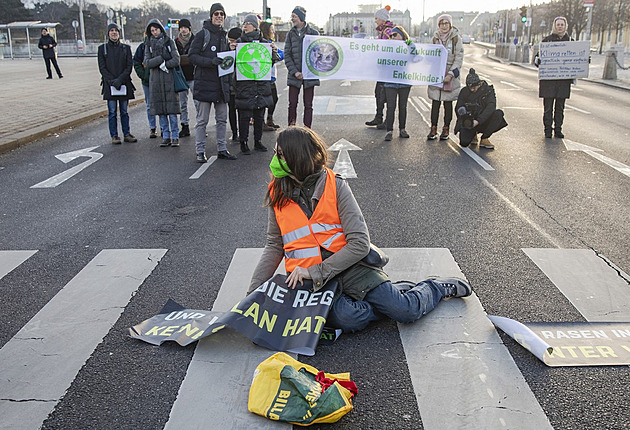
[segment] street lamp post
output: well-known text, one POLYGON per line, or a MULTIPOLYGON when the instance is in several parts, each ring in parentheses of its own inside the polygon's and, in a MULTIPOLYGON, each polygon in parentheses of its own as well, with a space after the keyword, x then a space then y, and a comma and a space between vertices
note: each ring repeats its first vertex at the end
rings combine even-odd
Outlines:
POLYGON ((83 54, 85 54, 85 49, 87 45, 86 42, 85 33, 85 29, 83 11, 83 0, 78 0, 79 12, 79 19, 81 30, 81 37, 83 44, 83 54))

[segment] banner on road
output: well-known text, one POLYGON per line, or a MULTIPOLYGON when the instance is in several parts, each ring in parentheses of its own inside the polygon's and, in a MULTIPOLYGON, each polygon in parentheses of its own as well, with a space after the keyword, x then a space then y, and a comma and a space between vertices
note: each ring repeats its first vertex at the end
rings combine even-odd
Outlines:
POLYGON ((593 366, 630 365, 630 322, 594 322, 590 323, 580 322, 548 322, 522 323, 508 318, 489 315, 489 319, 504 332, 533 354, 549 367, 593 366))
POLYGON ((538 73, 539 80, 574 79, 588 77, 589 65, 590 45, 590 41, 565 41, 561 42, 541 42, 539 51, 540 63, 538 73))
MULTIPOLYGON (((202 310, 186 309, 170 299, 159 314, 127 330, 131 337, 156 345, 170 340, 184 346, 210 335, 228 326, 237 330, 258 345, 277 351, 285 351, 309 356, 314 355, 316 347, 324 329, 325 322, 337 288, 337 282, 330 282, 318 292, 311 292, 312 280, 304 281, 304 285, 291 290, 286 284, 286 275, 276 275, 232 307, 229 312, 217 312, 202 310)), ((340 333, 334 331, 328 331, 324 337, 327 341, 334 341, 340 333)))
POLYGON ((448 51, 440 44, 428 44, 408 45, 404 42, 396 40, 362 39, 305 35, 303 42, 302 71, 304 79, 345 79, 359 81, 374 81, 418 85, 432 85, 441 87, 445 73, 448 51))

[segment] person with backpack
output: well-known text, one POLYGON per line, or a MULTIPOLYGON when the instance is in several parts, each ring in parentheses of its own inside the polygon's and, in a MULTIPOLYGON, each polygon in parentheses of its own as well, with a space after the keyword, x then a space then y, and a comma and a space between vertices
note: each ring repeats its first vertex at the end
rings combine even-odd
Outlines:
MULTIPOLYGON (((191 22, 187 19, 181 19, 179 23, 179 34, 175 41, 180 57, 180 65, 186 81, 192 94, 194 87, 194 66, 191 64, 188 56, 190 48, 195 36, 192 30, 191 22)), ((180 114, 181 130, 178 136, 183 137, 190 136, 188 105, 188 90, 179 92, 181 116, 180 114)), ((193 101, 196 109, 197 102, 193 101)))
POLYGON ((125 142, 137 142, 137 139, 130 132, 128 109, 128 103, 130 99, 134 99, 134 92, 135 88, 132 83, 131 76, 133 61, 130 46, 120 41, 120 29, 116 24, 112 23, 107 26, 108 41, 98 47, 98 64, 100 73, 102 77, 101 82, 103 99, 107 100, 109 128, 112 144, 121 144, 122 142, 118 134, 117 123, 117 108, 120 108, 120 120, 125 142))
POLYGON ((441 103, 444 105, 444 123, 441 134, 439 136, 439 140, 448 140, 450 126, 453 116, 453 101, 457 101, 461 85, 459 77, 464 55, 463 44, 457 28, 452 26, 452 15, 444 14, 438 17, 438 28, 433 37, 433 43, 443 45, 448 51, 448 55, 445 75, 442 87, 432 86, 428 86, 428 97, 432 100, 431 115, 431 129, 426 139, 433 140, 438 138, 437 129, 441 103))
POLYGON ((198 101, 195 131, 197 162, 204 163, 208 160, 205 153, 206 145, 206 129, 211 109, 214 105, 216 126, 217 159, 235 160, 238 158, 227 150, 226 133, 227 126, 228 104, 230 97, 230 82, 233 77, 229 74, 219 76, 218 66, 224 61, 216 54, 230 50, 226 32, 223 26, 225 19, 225 10, 221 3, 214 3, 210 10, 210 19, 204 21, 202 29, 193 40, 189 53, 190 62, 195 66, 193 99, 198 101))

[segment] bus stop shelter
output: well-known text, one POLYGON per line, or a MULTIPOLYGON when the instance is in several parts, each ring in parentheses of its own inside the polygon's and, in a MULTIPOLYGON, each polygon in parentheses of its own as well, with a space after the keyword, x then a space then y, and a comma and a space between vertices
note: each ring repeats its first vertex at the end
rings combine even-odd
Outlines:
POLYGON ((32 59, 31 42, 31 31, 35 31, 36 40, 39 40, 40 34, 42 28, 52 29, 53 37, 55 37, 55 28, 61 24, 57 22, 53 23, 48 22, 43 24, 41 21, 22 21, 18 22, 14 22, 6 24, 0 24, 0 53, 3 59, 4 50, 2 45, 8 43, 10 51, 11 60, 15 58, 13 46, 14 39, 12 36, 12 30, 13 32, 25 30, 26 36, 28 55, 29 59, 32 59), (6 29, 6 36, 4 32, 6 29))

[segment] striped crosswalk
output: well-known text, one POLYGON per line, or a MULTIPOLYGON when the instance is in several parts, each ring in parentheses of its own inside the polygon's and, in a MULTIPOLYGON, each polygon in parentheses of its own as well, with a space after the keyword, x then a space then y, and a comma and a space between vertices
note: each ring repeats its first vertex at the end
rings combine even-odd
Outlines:
MULTIPOLYGON (((0 428, 38 429, 61 400, 86 361, 119 318, 133 295, 168 251, 164 249, 108 249, 100 252, 0 349, 0 428), (83 325, 80 336, 75 336, 79 324, 83 325)), ((448 300, 415 324, 399 324, 397 328, 424 429, 463 428, 505 429, 520 428, 525 420, 530 428, 551 428, 550 422, 485 313, 482 302, 474 295, 464 300, 448 300), (458 414, 443 406, 458 398, 458 414)), ((249 387, 255 367, 272 352, 258 347, 236 332, 226 329, 199 342, 171 409, 165 428, 173 429, 188 428, 289 428, 249 413, 246 407, 249 387)), ((629 277, 611 262, 591 250, 529 249, 522 250, 568 299, 588 321, 627 321, 630 316, 629 277)), ((419 280, 432 275, 447 276, 464 276, 450 251, 444 248, 385 249, 391 258, 387 270, 392 279, 419 280)), ((251 248, 236 250, 213 307, 214 311, 227 311, 244 295, 250 278, 262 250, 251 248)), ((0 251, 0 280, 38 253, 36 250, 0 251)))

